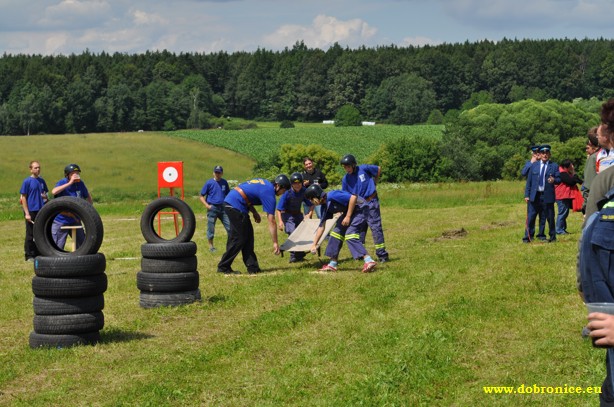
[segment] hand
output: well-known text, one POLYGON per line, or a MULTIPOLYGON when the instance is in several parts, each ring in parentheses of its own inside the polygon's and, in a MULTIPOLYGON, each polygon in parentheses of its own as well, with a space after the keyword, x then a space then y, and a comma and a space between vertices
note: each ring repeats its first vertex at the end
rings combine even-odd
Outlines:
POLYGON ((284 224, 280 222, 279 224, 278 222, 278 229, 281 231, 285 230, 284 229, 284 224))
POLYGON ((309 182, 310 184, 309 180, 304 180, 303 182, 303 186, 305 187, 309 186, 309 182))
POLYGON ((260 223, 261 221, 261 217, 259 213, 255 211, 253 212, 252 212, 254 220, 256 223, 260 223))
POLYGON ((593 338, 599 338, 594 341, 594 345, 607 346, 614 346, 614 315, 602 313, 592 313, 588 315, 588 327, 590 331, 589 335, 593 338))
POLYGON ((32 215, 28 214, 26 215, 25 216, 25 220, 30 223, 34 224, 34 223, 31 218, 31 216, 32 215))
POLYGON ((551 174, 547 179, 548 183, 552 184, 554 182, 554 178, 551 174))
POLYGON ((279 255, 281 253, 278 243, 274 243, 273 246, 273 251, 274 255, 279 255))
POLYGON ((349 226, 350 224, 350 220, 351 220, 349 216, 346 215, 342 221, 342 225, 345 226, 349 226))
POLYGON ((525 197, 524 199, 527 204, 529 201, 529 197, 525 197))
POLYGON ((314 244, 313 244, 310 249, 311 254, 315 255, 316 253, 317 255, 317 246, 314 244))

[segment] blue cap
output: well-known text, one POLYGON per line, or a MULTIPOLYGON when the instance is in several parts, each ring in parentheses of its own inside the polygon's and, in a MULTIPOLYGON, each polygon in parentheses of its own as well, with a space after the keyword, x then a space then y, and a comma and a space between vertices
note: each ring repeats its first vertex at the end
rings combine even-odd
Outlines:
POLYGON ((532 145, 530 148, 531 151, 535 153, 539 151, 540 147, 539 145, 532 145))
POLYGON ((216 172, 223 173, 223 170, 222 166, 218 166, 220 165, 216 166, 215 166, 213 171, 216 172))
POLYGON ((539 149, 540 152, 550 152, 551 148, 551 146, 547 144, 543 144, 545 145, 541 145, 539 149))

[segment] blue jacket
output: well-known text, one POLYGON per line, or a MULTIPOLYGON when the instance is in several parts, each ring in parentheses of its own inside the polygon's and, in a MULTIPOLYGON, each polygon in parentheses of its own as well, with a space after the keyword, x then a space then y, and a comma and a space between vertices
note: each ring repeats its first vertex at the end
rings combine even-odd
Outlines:
MULTIPOLYGON (((543 197, 545 203, 555 203, 555 185, 560 184, 560 173, 558 164, 548 161, 545 172, 544 193, 543 197), (550 176, 554 176, 554 183, 551 184, 546 181, 550 176)), ((541 161, 538 161, 532 164, 527 178, 525 190, 525 198, 528 197, 531 202, 535 201, 538 190, 541 165, 541 161)))

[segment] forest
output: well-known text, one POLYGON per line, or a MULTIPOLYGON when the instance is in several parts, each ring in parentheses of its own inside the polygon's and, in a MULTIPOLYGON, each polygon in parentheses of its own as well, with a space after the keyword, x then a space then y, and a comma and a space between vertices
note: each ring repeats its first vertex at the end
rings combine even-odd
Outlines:
POLYGON ((222 118, 237 117, 252 120, 315 122, 333 118, 338 110, 345 105, 355 106, 365 120, 394 124, 440 123, 464 110, 486 103, 507 104, 529 99, 539 102, 555 99, 562 102, 571 102, 579 98, 603 100, 614 93, 614 40, 586 39, 518 40, 506 39, 498 42, 484 41, 416 47, 343 48, 337 44, 326 50, 308 48, 301 42, 281 51, 259 49, 255 52, 175 53, 160 51, 137 54, 83 52, 78 55, 1 55, 0 60, 0 135, 50 134, 155 130, 202 129, 224 126, 222 118))

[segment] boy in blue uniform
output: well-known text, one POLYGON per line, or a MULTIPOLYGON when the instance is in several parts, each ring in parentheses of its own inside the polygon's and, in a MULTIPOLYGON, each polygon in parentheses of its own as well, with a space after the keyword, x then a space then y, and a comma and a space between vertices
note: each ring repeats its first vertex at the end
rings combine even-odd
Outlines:
POLYGON ((231 190, 225 199, 225 211, 230 221, 230 229, 228 235, 226 250, 217 266, 217 271, 226 274, 235 274, 230 265, 241 251, 243 260, 249 274, 255 274, 261 272, 254 249, 254 231, 249 216, 250 211, 256 223, 260 223, 261 217, 253 205, 262 205, 263 210, 267 215, 268 227, 273 243, 273 251, 276 256, 280 253, 277 235, 277 229, 275 219, 276 196, 281 195, 290 188, 290 180, 284 174, 276 176, 274 184, 261 178, 256 178, 243 183, 231 190))
MULTIPOLYGON (((365 208, 367 224, 371 230, 376 250, 376 254, 380 262, 384 263, 389 260, 389 255, 386 250, 383 231, 379 200, 377 195, 376 186, 377 181, 381 173, 381 167, 374 165, 357 165, 357 161, 353 155, 349 154, 343 157, 340 163, 346 172, 342 180, 342 190, 358 196, 366 202, 362 204, 365 208)), ((360 231, 360 239, 364 245, 367 228, 365 225, 364 229, 360 231)))
POLYGON ((317 250, 317 245, 324 231, 326 220, 331 219, 335 213, 342 213, 331 232, 325 255, 330 257, 330 262, 322 267, 319 271, 337 271, 339 253, 345 240, 354 259, 364 259, 364 264, 361 272, 366 273, 373 271, 377 264, 368 254, 360 238, 360 232, 366 225, 366 207, 363 199, 345 191, 336 190, 325 193, 318 185, 314 184, 308 187, 305 196, 315 205, 323 205, 321 221, 314 238, 314 242, 310 250, 314 254, 317 250))
MULTIPOLYGON (((77 164, 69 164, 64 168, 65 177, 57 182, 52 191, 53 197, 70 196, 87 200, 92 205, 92 197, 86 186, 82 181, 80 176, 81 170, 77 164)), ((63 226, 76 226, 81 224, 80 218, 71 213, 60 213, 54 220, 52 226, 52 237, 57 247, 63 249, 70 231, 62 229, 63 226)), ((76 234, 76 247, 78 247, 83 243, 85 236, 83 229, 77 229, 76 234)))
MULTIPOLYGON (((304 216, 301 210, 301 207, 304 202, 310 209, 306 216, 311 218, 314 210, 314 207, 309 200, 305 198, 305 193, 306 189, 303 185, 303 176, 299 173, 293 173, 290 178, 291 185, 291 189, 287 191, 281 196, 276 209, 276 214, 279 231, 285 231, 289 236, 303 220, 304 216)), ((290 252, 290 263, 303 261, 305 256, 305 252, 290 252)))
POLYGON ((47 201, 48 188, 44 179, 40 177, 40 163, 37 161, 32 161, 29 165, 31 175, 23 181, 20 191, 20 201, 24 214, 26 229, 24 247, 25 261, 33 261, 35 257, 40 255, 33 239, 33 225, 38 212, 47 201))
POLYGON ((224 210, 224 199, 229 192, 229 186, 227 181, 222 177, 223 173, 223 166, 215 166, 213 172, 213 177, 206 182, 202 188, 200 194, 200 200, 207 209, 207 238, 209 245, 209 252, 216 252, 213 242, 214 237, 216 220, 219 218, 228 234, 230 227, 230 222, 228 216, 224 210))

